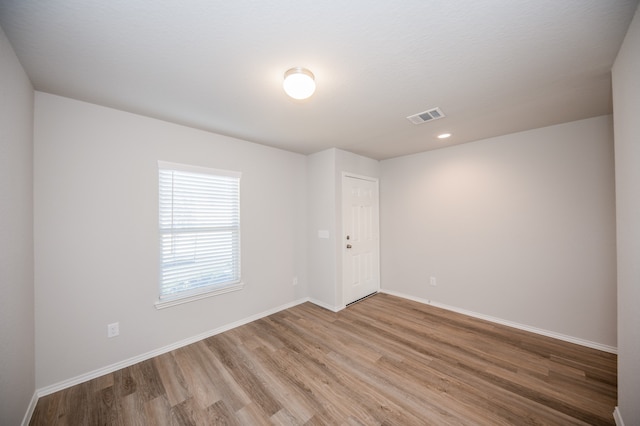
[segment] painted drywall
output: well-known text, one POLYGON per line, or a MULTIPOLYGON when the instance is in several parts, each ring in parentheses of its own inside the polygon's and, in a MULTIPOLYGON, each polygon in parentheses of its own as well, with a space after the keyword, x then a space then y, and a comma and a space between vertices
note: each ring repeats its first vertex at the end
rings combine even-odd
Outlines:
POLYGON ((638 9, 612 68, 613 86, 616 184, 617 241, 618 315, 618 412, 625 425, 640 425, 640 344, 640 311, 638 307, 640 300, 640 122, 637 118, 640 114, 640 9, 638 9))
POLYGON ((383 289, 608 347, 616 347, 615 207, 612 120, 609 115, 509 135, 381 162, 381 195, 382 285, 383 289), (436 286, 430 286, 430 277, 436 277, 436 286))
POLYGON ((39 389, 149 352, 306 297, 306 160, 304 156, 120 111, 36 91, 34 168, 35 208, 34 224, 35 234, 36 383, 39 389), (241 172, 241 241, 243 290, 159 310, 153 306, 158 297, 157 160, 195 165, 241 172), (120 322, 120 336, 107 338, 107 323, 120 322), (298 277, 298 286, 293 286, 293 277, 298 277))
POLYGON ((35 391, 33 247, 33 127, 34 92, 30 82, 5 35, 0 28, 0 270, 0 287, 2 294, 0 298, 0 424, 13 425, 21 424, 35 391))
POLYGON ((335 254, 336 228, 335 208, 336 204, 335 171, 335 150, 331 149, 307 156, 308 200, 308 273, 309 297, 315 303, 333 311, 337 309, 336 294, 336 258, 335 254))
POLYGON ((311 300, 316 304, 335 311, 344 307, 341 284, 342 278, 342 188, 342 174, 346 172, 374 178, 379 178, 379 161, 338 149, 333 148, 307 156, 309 191, 308 209, 309 237, 308 259, 309 269, 309 292, 311 300), (328 238, 322 238, 322 231, 327 231, 328 238))

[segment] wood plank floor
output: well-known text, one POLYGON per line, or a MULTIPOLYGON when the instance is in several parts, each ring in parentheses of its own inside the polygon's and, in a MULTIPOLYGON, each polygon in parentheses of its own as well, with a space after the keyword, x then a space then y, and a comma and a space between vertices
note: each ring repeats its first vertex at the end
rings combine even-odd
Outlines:
POLYGON ((586 425, 614 424, 612 413, 616 404, 616 356, 606 353, 491 323, 384 294, 378 294, 336 313, 305 303, 191 345, 42 398, 37 402, 31 425, 424 425, 586 425))

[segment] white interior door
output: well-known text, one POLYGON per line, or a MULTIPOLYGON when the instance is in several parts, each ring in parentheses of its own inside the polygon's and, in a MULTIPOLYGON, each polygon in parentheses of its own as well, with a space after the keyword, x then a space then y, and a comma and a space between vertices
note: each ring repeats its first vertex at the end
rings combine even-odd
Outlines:
POLYGON ((347 304, 378 291, 380 282, 379 261, 379 213, 378 180, 347 175, 343 175, 342 188, 343 232, 342 238, 343 256, 343 293, 344 303, 347 304))

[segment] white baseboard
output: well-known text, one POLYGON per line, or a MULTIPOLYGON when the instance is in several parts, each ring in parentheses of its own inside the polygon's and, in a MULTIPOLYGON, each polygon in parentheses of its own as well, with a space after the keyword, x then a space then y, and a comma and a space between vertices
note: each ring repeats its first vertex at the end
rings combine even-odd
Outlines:
POLYGON ((33 395, 21 424, 23 426, 28 426, 35 409, 39 397, 37 391, 36 390, 33 395))
POLYGON ((341 310, 345 308, 345 306, 338 307, 334 306, 332 306, 323 302, 313 298, 308 298, 308 301, 316 305, 333 312, 338 312, 341 310))
POLYGON ((625 426, 625 425, 620 413, 619 408, 617 405, 614 410, 613 415, 615 422, 616 426, 625 426))
MULTIPOLYGON (((177 349, 254 321, 300 304, 310 300, 307 298, 303 298, 242 319, 222 326, 174 343, 127 359, 74 377, 36 390, 36 402, 39 397, 45 396, 70 387, 121 369, 177 349)), ((33 411, 29 415, 29 421, 33 411)))
POLYGON ((614 354, 617 354, 618 348, 614 347, 554 332, 525 325, 502 319, 447 305, 398 292, 390 290, 381 289, 380 292, 403 298, 425 304, 437 307, 469 316, 489 321, 495 323, 538 334, 587 347, 614 354))

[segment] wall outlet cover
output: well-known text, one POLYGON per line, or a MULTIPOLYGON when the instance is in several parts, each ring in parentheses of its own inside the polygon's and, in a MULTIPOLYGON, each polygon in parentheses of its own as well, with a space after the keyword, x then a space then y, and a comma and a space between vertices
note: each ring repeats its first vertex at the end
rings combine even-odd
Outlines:
POLYGON ((116 323, 112 323, 107 325, 107 337, 111 338, 119 335, 119 324, 117 321, 116 323))

